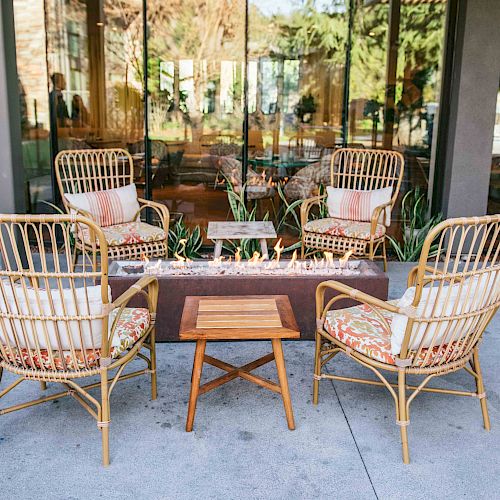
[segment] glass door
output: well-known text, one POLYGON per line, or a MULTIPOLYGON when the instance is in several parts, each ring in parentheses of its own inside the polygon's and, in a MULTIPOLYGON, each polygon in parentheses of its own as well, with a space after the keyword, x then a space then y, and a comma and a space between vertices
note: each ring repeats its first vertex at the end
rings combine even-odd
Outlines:
POLYGON ((48 75, 49 83, 49 103, 51 110, 52 145, 54 154, 63 149, 78 149, 120 147, 130 151, 134 159, 134 170, 139 191, 144 188, 144 122, 143 89, 144 82, 143 67, 143 13, 141 3, 136 1, 92 0, 45 0, 48 75))
MULTIPOLYGON (((292 0, 273 2, 266 0, 248 0, 248 173, 255 178, 264 176, 275 189, 282 188, 288 202, 313 196, 321 183, 326 183, 329 178, 329 161, 331 153, 341 141, 342 108, 344 88, 345 48, 347 36, 347 9, 344 1, 315 1, 299 2, 292 0)), ((270 202, 281 202, 276 196, 270 202)))
POLYGON ((147 0, 148 30, 148 137, 151 149, 152 193, 155 200, 163 202, 168 206, 174 219, 182 217, 187 224, 206 227, 209 220, 226 220, 229 208, 226 191, 226 178, 231 177, 235 189, 241 189, 244 107, 245 49, 245 0, 191 0, 180 2, 165 2, 161 0, 147 0))

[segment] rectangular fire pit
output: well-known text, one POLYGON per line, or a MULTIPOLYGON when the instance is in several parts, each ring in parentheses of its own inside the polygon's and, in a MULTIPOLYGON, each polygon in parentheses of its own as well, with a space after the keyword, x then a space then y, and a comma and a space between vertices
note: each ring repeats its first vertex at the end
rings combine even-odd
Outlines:
MULTIPOLYGON (((165 261, 159 263, 151 262, 145 266, 140 262, 113 262, 110 267, 109 280, 113 297, 117 297, 143 274, 156 274, 159 281, 159 297, 157 317, 157 341, 174 341, 179 340, 178 334, 185 297, 201 295, 219 296, 236 295, 288 295, 303 339, 313 339, 315 330, 315 291, 318 284, 326 280, 336 280, 387 301, 388 291, 388 278, 375 263, 368 261, 351 261, 341 269, 338 265, 322 266, 310 261, 283 262, 233 263, 198 261, 186 263, 165 261)), ((346 307, 350 303, 341 300, 339 307, 346 307)), ((132 305, 142 306, 140 299, 132 305)))

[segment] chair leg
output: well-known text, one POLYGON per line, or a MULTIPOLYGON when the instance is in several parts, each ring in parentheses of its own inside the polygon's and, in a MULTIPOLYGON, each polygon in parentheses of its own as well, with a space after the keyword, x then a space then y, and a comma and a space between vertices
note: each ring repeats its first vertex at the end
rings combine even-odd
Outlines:
POLYGON ((398 374, 398 409, 397 422, 400 427, 403 462, 408 465, 410 462, 407 431, 409 422, 406 405, 405 373, 402 369, 398 374))
POLYGON ((383 264, 384 273, 385 272, 387 272, 387 263, 386 244, 386 239, 384 238, 382 245, 383 264))
POLYGON ((3 373, 3 369, 4 368, 0 367, 0 384, 2 379, 3 373))
POLYGON ((45 391, 47 388, 47 383, 44 381, 40 381, 40 386, 42 391, 45 391))
POLYGON ((304 260, 305 256, 305 247, 303 239, 301 241, 301 260, 304 260))
POLYGON ((102 370, 101 375, 101 422, 98 422, 98 427, 100 428, 102 436, 102 461, 104 466, 108 466, 110 462, 109 457, 109 431, 110 417, 109 402, 108 379, 108 375, 107 370, 102 370))
POLYGON ((480 399, 480 403, 483 416, 484 428, 488 431, 491 429, 486 397, 484 383, 479 360, 479 352, 477 346, 473 352, 473 357, 474 369, 477 375, 476 382, 477 393, 480 399))
POLYGON ((156 371, 157 367, 156 360, 155 328, 153 328, 150 335, 150 342, 151 350, 150 348, 151 371, 151 399, 156 401, 157 395, 157 375, 156 371))
POLYGON ((315 338, 315 358, 314 369, 313 392, 313 404, 316 405, 318 404, 319 394, 319 377, 321 374, 321 335, 316 331, 315 338))

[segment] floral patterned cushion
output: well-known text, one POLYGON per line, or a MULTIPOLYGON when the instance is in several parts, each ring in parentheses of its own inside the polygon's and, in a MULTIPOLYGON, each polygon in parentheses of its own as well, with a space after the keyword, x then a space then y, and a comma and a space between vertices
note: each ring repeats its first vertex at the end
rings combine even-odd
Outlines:
MULTIPOLYGON (((142 308, 125 308, 122 313, 117 323, 110 352, 112 358, 116 358, 141 338, 147 330, 150 324, 150 315, 148 309, 142 308)), ((95 367, 99 364, 100 354, 100 349, 87 349, 84 357, 82 350, 76 350, 76 363, 70 351, 63 351, 61 357, 61 353, 57 351, 52 352, 56 369, 60 371, 65 370, 76 370, 95 367), (86 357, 87 365, 85 362, 86 357)), ((23 359, 27 366, 39 369, 53 370, 52 364, 48 350, 40 350, 41 358, 40 359, 36 350, 21 349, 20 351, 14 349, 6 354, 9 361, 23 367, 23 359)), ((109 327, 111 327, 118 310, 115 310, 110 314, 109 327)))
MULTIPOLYGON (((348 220, 333 218, 325 218, 309 221, 304 227, 305 232, 310 232, 335 236, 368 240, 370 239, 370 228, 371 224, 368 222, 363 222, 348 220)), ((377 225, 374 237, 377 239, 384 235, 386 230, 385 226, 381 224, 377 224, 377 225)))
MULTIPOLYGON (((374 360, 389 364, 394 365, 396 357, 391 353, 391 332, 370 306, 364 304, 350 308, 329 311, 323 328, 331 335, 352 349, 374 360)), ((426 364, 440 362, 447 350, 434 347, 430 353, 428 349, 421 350, 416 366, 421 365, 424 360, 426 364)), ((378 309, 390 328, 394 314, 384 310, 378 309)), ((390 303, 397 304, 398 301, 390 301, 390 303)), ((454 349, 448 349, 450 354, 454 349)))
MULTIPOLYGON (((136 222, 130 222, 101 228, 109 246, 118 246, 142 243, 146 243, 165 240, 166 236, 165 231, 160 227, 138 221, 136 222)), ((84 231, 84 239, 87 243, 89 240, 88 231, 84 231)))

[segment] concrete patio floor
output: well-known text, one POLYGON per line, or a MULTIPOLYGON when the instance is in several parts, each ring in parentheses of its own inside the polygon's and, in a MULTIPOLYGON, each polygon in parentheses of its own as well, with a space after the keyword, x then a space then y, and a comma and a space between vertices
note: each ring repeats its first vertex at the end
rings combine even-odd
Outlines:
MULTIPOLYGON (((155 402, 150 400, 148 379, 140 378, 122 382, 114 391, 111 402, 111 466, 105 470, 101 465, 101 440, 93 419, 72 399, 65 398, 0 417, 0 498, 103 499, 143 498, 160 499, 274 499, 351 498, 355 499, 426 498, 499 498, 500 492, 500 384, 498 354, 500 350, 500 315, 488 327, 481 350, 492 428, 488 434, 483 428, 478 399, 426 394, 418 396, 412 405, 409 433, 411 465, 403 465, 392 399, 385 389, 340 382, 321 381, 320 404, 316 407, 311 404, 313 342, 286 342, 284 347, 297 428, 292 432, 287 429, 283 407, 279 396, 238 379, 200 398, 193 433, 187 434, 184 429, 194 344, 158 344, 159 376, 159 397, 155 402)), ((206 352, 227 361, 242 364, 269 351, 270 342, 210 343, 206 352)), ((404 289, 408 265, 390 263, 390 297, 399 297, 404 289)), ((2 401, 2 406, 24 401, 40 393, 39 384, 24 382, 2 401)), ((446 376, 441 384, 457 389, 473 387, 473 378, 464 371, 446 376)), ((334 362, 336 372, 366 377, 365 370, 340 355, 334 362)), ((262 375, 275 378, 275 367, 271 364, 259 370, 262 375)), ((2 382, 2 388, 15 377, 6 373, 2 382)), ((218 370, 207 368, 204 376, 212 376, 218 370)), ((53 384, 47 391, 61 390, 53 384)))

